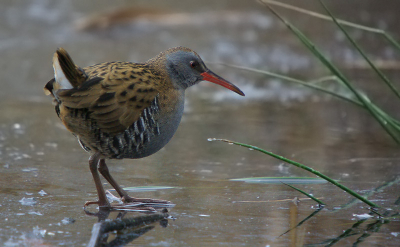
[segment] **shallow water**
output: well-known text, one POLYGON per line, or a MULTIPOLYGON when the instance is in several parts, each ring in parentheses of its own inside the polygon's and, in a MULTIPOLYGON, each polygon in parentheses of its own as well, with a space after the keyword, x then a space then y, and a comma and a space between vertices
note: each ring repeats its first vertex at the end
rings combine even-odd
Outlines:
MULTIPOLYGON (((324 201, 328 206, 300 226, 281 236, 316 210, 316 204, 284 184, 255 184, 229 180, 236 178, 259 177, 314 177, 304 171, 252 150, 220 142, 208 142, 207 138, 224 138, 254 145, 308 165, 362 194, 386 184, 385 188, 370 197, 373 202, 389 210, 391 214, 399 211, 398 177, 400 173, 398 148, 376 122, 363 110, 346 102, 274 79, 212 64, 210 68, 239 87, 246 93, 246 98, 205 82, 188 90, 184 117, 176 134, 169 144, 159 152, 147 158, 138 160, 112 160, 107 162, 111 172, 118 182, 125 187, 142 186, 166 186, 174 188, 169 189, 131 193, 138 197, 149 197, 170 200, 177 205, 169 211, 171 217, 166 228, 159 225, 133 241, 130 246, 297 246, 323 243, 336 238, 354 226, 349 236, 338 239, 338 246, 349 245, 361 240, 365 246, 395 246, 400 237, 400 221, 381 222, 374 218, 359 223, 360 217, 370 211, 362 202, 345 207, 353 198, 330 184, 295 185, 324 201), (301 199, 297 206, 292 200, 297 197, 301 199)), ((137 1, 141 6, 153 9, 168 9, 163 18, 141 19, 98 30, 76 31, 73 21, 96 12, 126 4, 131 1, 116 1, 114 6, 78 1, 1 1, 0 51, 1 57, 0 90, 0 213, 2 221, 0 240, 3 246, 84 246, 89 243, 97 218, 86 215, 82 209, 84 202, 97 198, 87 162, 88 156, 58 120, 50 99, 43 94, 42 87, 52 76, 51 57, 58 46, 66 48, 77 63, 84 66, 98 62, 114 60, 144 61, 169 47, 180 45, 192 47, 207 61, 229 63, 280 72, 299 77, 313 79, 327 74, 283 26, 258 4, 245 1, 186 1, 175 8, 163 1, 153 1, 154 6, 148 6, 146 1, 137 1)), ((329 23, 316 24, 316 20, 282 10, 316 40, 347 73, 385 109, 399 118, 399 114, 389 91, 382 90, 374 75, 359 68, 349 68, 358 63, 359 58, 329 23)), ((396 6, 381 6, 372 1, 348 4, 340 0, 332 9, 343 18, 371 25, 387 27, 396 37, 398 18, 393 12, 396 6)), ((385 59, 398 59, 397 53, 377 36, 354 31, 373 55, 385 59)), ((316 3, 307 1, 298 5, 322 12, 316 3)), ((399 76, 397 69, 385 70, 393 80, 399 76)), ((128 213, 127 217, 144 215, 140 213, 128 213)), ((112 213, 109 218, 115 218, 118 214, 112 213)))

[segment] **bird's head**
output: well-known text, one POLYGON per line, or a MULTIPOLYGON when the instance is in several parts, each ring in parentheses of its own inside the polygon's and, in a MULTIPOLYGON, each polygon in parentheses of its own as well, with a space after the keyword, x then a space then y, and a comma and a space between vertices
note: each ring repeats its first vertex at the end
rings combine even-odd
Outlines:
POLYGON ((175 47, 177 48, 172 48, 159 55, 164 56, 167 72, 171 79, 174 84, 183 89, 185 89, 203 80, 211 82, 220 85, 233 91, 240 95, 244 96, 244 94, 238 87, 217 75, 207 68, 203 61, 197 53, 192 50, 188 48, 180 47, 175 47))

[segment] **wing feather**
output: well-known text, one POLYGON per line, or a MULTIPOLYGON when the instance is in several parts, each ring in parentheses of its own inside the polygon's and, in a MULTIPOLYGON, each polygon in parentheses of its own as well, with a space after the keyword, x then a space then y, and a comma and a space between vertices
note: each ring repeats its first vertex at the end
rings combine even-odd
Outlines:
MULTIPOLYGON (((108 133, 116 133, 126 129, 139 119, 145 108, 149 107, 158 94, 154 83, 161 79, 156 75, 152 74, 145 66, 141 67, 137 65, 133 68, 124 68, 131 63, 125 63, 119 64, 118 69, 115 70, 116 64, 109 63, 102 66, 102 70, 111 71, 104 77, 96 76, 86 81, 79 88, 57 90, 57 95, 63 106, 74 109, 89 109, 89 118, 95 121, 101 130, 108 133), (129 77, 129 80, 124 79, 129 77)), ((90 76, 97 75, 100 73, 91 67, 83 69, 90 76)))

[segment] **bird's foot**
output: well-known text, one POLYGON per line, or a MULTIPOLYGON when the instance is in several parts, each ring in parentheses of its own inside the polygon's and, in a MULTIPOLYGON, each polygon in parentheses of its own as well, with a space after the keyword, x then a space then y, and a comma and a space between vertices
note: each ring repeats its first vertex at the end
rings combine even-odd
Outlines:
MULTIPOLYGON (((89 201, 84 204, 84 208, 85 212, 87 211, 87 207, 94 204, 98 205, 101 211, 105 210, 108 211, 112 211, 116 210, 123 211, 128 211, 143 212, 150 213, 157 212, 157 211, 154 207, 144 203, 138 202, 121 203, 117 204, 109 204, 103 205, 98 201, 89 201)), ((97 213, 94 214, 97 215, 97 213)))
POLYGON ((83 205, 85 210, 87 206, 94 204, 99 205, 100 209, 109 210, 133 211, 140 212, 157 212, 156 208, 157 209, 162 208, 164 213, 169 211, 165 208, 171 208, 176 205, 169 201, 165 200, 145 198, 135 198, 128 196, 124 196, 121 198, 116 197, 110 192, 106 190, 107 199, 112 202, 117 201, 118 203, 111 204, 107 201, 108 202, 92 201, 87 202, 83 205))
POLYGON ((157 212, 156 208, 157 209, 163 208, 162 209, 163 214, 168 212, 167 208, 173 207, 176 205, 174 204, 173 204, 169 201, 156 199, 144 198, 133 198, 128 196, 124 196, 119 200, 123 203, 117 204, 112 204, 111 206, 111 210, 131 211, 148 213, 152 213, 157 212))
POLYGON ((125 196, 121 198, 123 203, 123 205, 119 206, 118 207, 122 208, 119 210, 127 210, 144 211, 148 211, 153 212, 157 211, 156 208, 163 208, 165 212, 169 211, 165 208, 171 208, 175 206, 176 205, 170 202, 171 201, 157 199, 145 198, 134 198, 129 196, 125 196))

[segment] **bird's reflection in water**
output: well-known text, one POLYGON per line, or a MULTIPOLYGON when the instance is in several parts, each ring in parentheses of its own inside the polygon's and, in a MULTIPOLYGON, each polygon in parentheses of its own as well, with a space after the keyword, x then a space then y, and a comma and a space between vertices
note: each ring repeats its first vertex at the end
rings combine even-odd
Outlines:
POLYGON ((105 209, 101 209, 96 213, 92 213, 88 211, 84 211, 88 215, 98 217, 99 221, 93 225, 91 238, 88 247, 95 247, 99 246, 103 247, 120 246, 125 246, 137 238, 154 228, 158 222, 163 227, 167 227, 169 215, 167 209, 163 209, 161 212, 144 214, 133 217, 126 217, 129 212, 127 211, 123 211, 119 212, 116 218, 112 220, 108 218, 112 211, 105 209))

